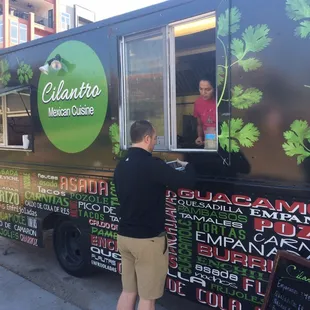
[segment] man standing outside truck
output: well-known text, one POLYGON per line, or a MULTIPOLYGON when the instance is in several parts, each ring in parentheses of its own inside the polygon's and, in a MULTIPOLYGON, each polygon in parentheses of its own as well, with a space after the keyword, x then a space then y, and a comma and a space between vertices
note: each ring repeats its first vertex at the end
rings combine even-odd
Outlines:
POLYGON ((117 310, 134 310, 138 294, 140 298, 138 310, 154 310, 156 299, 161 298, 164 292, 166 276, 168 271, 168 247, 165 229, 165 196, 167 187, 174 189, 182 187, 191 188, 195 186, 195 172, 189 163, 177 160, 178 164, 185 168, 184 171, 178 171, 168 165, 162 160, 151 155, 156 143, 156 132, 151 123, 142 119, 132 124, 130 131, 132 146, 129 150, 126 158, 120 161, 115 170, 114 179, 117 194, 120 204, 120 219, 118 233, 118 246, 122 259, 122 281, 123 289, 117 305, 117 310))

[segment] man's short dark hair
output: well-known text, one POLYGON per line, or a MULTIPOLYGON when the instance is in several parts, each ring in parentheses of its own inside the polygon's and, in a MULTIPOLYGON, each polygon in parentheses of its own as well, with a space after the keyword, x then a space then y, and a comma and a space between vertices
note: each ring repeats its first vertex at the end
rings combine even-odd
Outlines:
POLYGON ((152 136, 154 133, 154 129, 151 123, 145 120, 138 120, 140 121, 136 121, 131 125, 130 132, 131 142, 133 143, 137 143, 141 142, 146 135, 152 136))

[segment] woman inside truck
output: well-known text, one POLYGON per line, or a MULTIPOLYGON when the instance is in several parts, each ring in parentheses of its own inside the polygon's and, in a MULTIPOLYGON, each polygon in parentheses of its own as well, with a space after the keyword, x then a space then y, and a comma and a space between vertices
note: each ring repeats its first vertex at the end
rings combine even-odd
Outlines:
POLYGON ((194 116, 197 120, 197 138, 195 141, 196 144, 200 146, 204 144, 204 137, 206 132, 215 133, 216 131, 216 100, 214 94, 214 89, 213 85, 211 81, 207 79, 201 79, 199 83, 199 87, 200 97, 195 101, 194 106, 194 116))

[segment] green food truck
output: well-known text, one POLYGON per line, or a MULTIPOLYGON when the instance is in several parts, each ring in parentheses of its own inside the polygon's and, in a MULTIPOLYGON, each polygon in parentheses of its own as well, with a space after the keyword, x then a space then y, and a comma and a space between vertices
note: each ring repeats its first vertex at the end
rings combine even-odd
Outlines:
POLYGON ((158 136, 154 154, 168 162, 177 158, 193 163, 198 174, 196 190, 181 188, 176 191, 166 188, 166 227, 169 244, 169 272, 167 276, 167 291, 214 309, 229 310, 261 310, 267 286, 278 248, 305 258, 310 258, 310 204, 309 193, 310 171, 310 71, 307 64, 310 47, 310 0, 263 1, 223 0, 172 0, 156 5, 5 49, 0 50, 0 236, 23 242, 33 246, 44 247, 43 232, 52 229, 55 252, 62 268, 73 276, 87 275, 96 267, 121 274, 121 261, 117 246, 118 212, 119 205, 113 182, 113 171, 118 161, 125 156, 130 144, 129 127, 137 119, 148 119, 156 127, 158 136), (213 128, 204 135, 204 144, 197 145, 198 118, 194 108, 200 99, 199 82, 204 79, 214 83, 213 128))

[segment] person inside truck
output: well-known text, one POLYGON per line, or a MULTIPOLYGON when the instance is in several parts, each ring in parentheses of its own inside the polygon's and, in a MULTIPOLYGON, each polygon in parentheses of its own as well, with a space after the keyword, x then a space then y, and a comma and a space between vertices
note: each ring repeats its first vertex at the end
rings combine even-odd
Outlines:
POLYGON ((204 78, 199 81, 199 87, 200 97, 195 101, 194 106, 194 116, 197 120, 197 138, 195 142, 198 146, 202 146, 204 143, 204 138, 206 131, 211 130, 216 130, 216 108, 215 89, 212 82, 209 80, 204 78))

